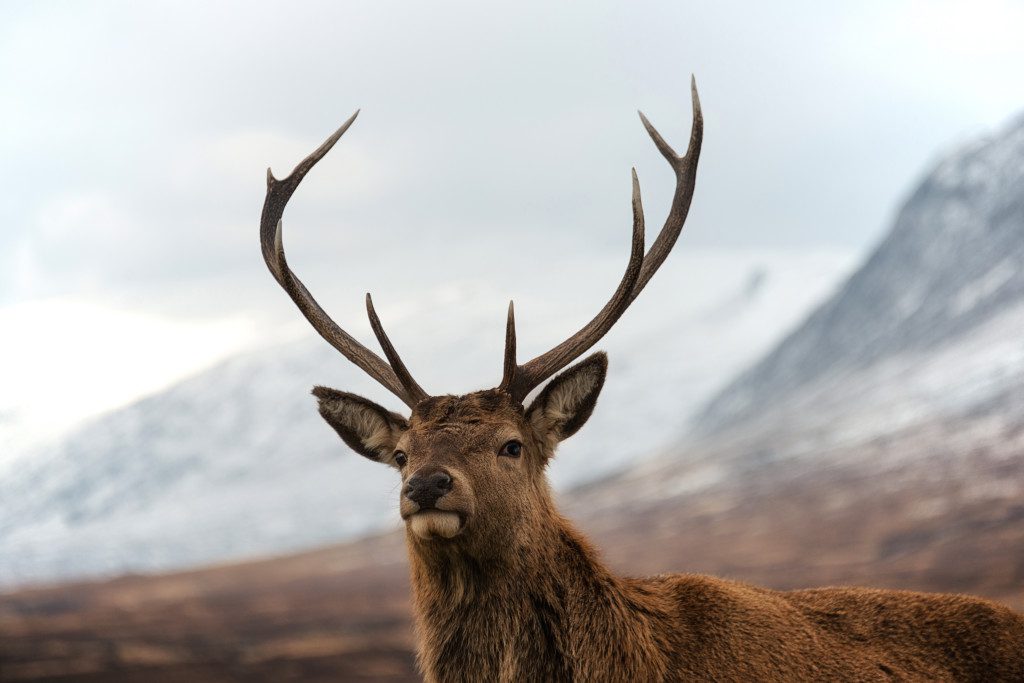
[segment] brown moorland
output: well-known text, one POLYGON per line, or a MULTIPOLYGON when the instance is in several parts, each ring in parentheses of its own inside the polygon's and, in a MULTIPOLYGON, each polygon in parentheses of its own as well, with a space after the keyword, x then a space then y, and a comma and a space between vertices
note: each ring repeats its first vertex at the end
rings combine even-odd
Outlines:
MULTIPOLYGON (((974 427, 967 418, 959 422, 942 421, 828 453, 827 466, 783 463, 692 492, 646 500, 647 486, 667 478, 657 469, 601 482, 562 497, 567 513, 593 538, 615 570, 633 574, 679 571, 703 572, 783 589, 840 584, 978 594, 1024 610, 1024 428, 1006 427, 962 453, 954 436, 974 427), (925 458, 904 457, 914 452, 928 454, 925 458)), ((125 681, 416 681, 404 542, 397 533, 291 556, 157 576, 129 576, 111 580, 28 589, 0 596, 0 680, 125 681)))

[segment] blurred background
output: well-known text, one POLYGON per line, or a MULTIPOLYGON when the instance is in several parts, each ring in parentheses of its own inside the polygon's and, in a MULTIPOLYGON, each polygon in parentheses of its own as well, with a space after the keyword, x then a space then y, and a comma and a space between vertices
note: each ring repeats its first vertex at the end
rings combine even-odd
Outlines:
POLYGON ((427 392, 458 394, 498 383, 507 301, 515 299, 522 358, 548 350, 591 318, 615 288, 629 252, 629 167, 640 175, 651 240, 668 208, 674 179, 635 116, 639 107, 681 153, 690 129, 689 77, 695 73, 707 124, 695 201, 673 255, 601 346, 611 354, 610 378, 588 427, 563 446, 550 471, 562 505, 623 573, 700 571, 782 588, 847 584, 977 593, 1024 609, 1024 42, 1024 7, 1010 1, 813 3, 540 3, 5 2, 0 7, 0 608, 0 680, 137 681, 416 680, 396 474, 350 453, 318 416, 308 389, 320 383, 363 394, 397 410, 401 404, 317 337, 264 268, 257 235, 268 164, 281 178, 358 107, 360 119, 297 191, 284 219, 289 262, 335 319, 372 348, 362 297, 370 290, 392 339, 427 392))

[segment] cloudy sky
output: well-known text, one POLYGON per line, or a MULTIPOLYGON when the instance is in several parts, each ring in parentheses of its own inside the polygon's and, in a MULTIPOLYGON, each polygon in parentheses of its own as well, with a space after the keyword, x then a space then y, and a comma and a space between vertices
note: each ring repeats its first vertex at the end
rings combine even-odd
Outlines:
POLYGON ((0 355, 0 423, 41 419, 58 383, 69 398, 66 418, 118 404, 229 354, 298 331, 297 317, 264 270, 256 237, 267 164, 281 176, 358 107, 363 113, 336 151, 308 178, 286 215, 290 260, 316 291, 339 292, 337 306, 358 308, 362 292, 436 287, 453 280, 507 282, 510 295, 527 286, 558 292, 558 264, 569 256, 625 251, 629 227, 629 167, 638 166, 651 226, 660 223, 671 194, 671 175, 647 138, 634 112, 638 107, 681 149, 689 131, 689 76, 697 75, 707 128, 697 193, 681 249, 867 249, 883 234, 900 199, 940 152, 1001 125, 1024 107, 1020 76, 1024 63, 1024 9, 1016 2, 615 2, 561 3, 539 2, 19 2, 0 4, 0 355))

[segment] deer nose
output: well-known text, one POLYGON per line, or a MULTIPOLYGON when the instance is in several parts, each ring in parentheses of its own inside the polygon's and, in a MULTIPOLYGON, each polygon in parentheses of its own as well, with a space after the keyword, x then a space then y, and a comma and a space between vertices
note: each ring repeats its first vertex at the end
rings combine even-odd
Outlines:
POLYGON ((453 484, 451 476, 443 470, 438 470, 427 474, 418 473, 409 479, 404 490, 404 495, 419 505, 421 509, 432 508, 440 497, 452 490, 453 484))

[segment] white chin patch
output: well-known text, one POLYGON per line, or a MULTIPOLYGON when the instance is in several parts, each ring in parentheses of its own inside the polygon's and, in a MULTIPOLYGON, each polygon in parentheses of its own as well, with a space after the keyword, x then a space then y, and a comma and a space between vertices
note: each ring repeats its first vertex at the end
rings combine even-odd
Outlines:
POLYGON ((451 538, 458 534, 461 526, 459 517, 456 513, 432 510, 415 513, 409 520, 412 532, 418 537, 425 540, 429 540, 436 537, 451 538))

